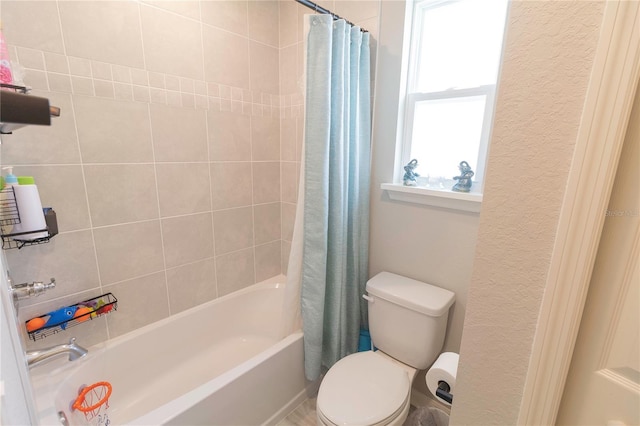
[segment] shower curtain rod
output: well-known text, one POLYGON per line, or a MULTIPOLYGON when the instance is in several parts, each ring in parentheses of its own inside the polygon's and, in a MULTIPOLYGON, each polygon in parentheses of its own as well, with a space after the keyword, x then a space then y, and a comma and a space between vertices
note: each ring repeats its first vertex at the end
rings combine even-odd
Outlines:
MULTIPOLYGON (((335 20, 343 19, 347 23, 352 26, 356 26, 353 23, 328 10, 309 0, 294 0, 297 2, 311 9, 318 13, 331 15, 335 20)), ((359 28, 363 32, 368 32, 365 28, 359 28)))

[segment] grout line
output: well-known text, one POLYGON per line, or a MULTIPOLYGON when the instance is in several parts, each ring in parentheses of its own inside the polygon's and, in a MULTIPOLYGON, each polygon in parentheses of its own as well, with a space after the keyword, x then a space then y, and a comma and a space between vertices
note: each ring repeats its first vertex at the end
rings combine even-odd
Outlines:
MULTIPOLYGON (((257 283, 257 269, 256 265, 257 263, 255 243, 255 228, 256 230, 255 211, 254 176, 253 169, 253 147, 254 141, 252 129, 254 124, 253 113, 253 107, 252 112, 249 116, 249 138, 251 165, 250 169, 251 185, 251 200, 252 230, 252 240, 253 262, 253 283, 257 283)), ((247 46, 248 65, 249 83, 251 88, 252 75, 251 68, 251 43, 248 41, 247 46)), ((247 1, 246 11, 247 25, 249 25, 249 16, 248 3, 247 1)), ((264 114, 262 110, 260 114, 264 114)), ((247 28, 247 35, 249 31, 247 28)))
MULTIPOLYGON (((213 281, 215 298, 219 298, 219 293, 217 277, 218 275, 216 257, 216 250, 215 237, 216 233, 215 228, 213 198, 214 184, 211 171, 211 138, 209 126, 209 114, 207 111, 205 119, 205 125, 206 133, 208 170, 210 207, 211 213, 211 234, 213 250, 213 260, 214 264, 213 270, 214 274, 213 281)), ((205 81, 206 90, 208 95, 209 90, 209 86, 206 80, 205 58, 204 51, 204 25, 202 21, 203 14, 202 7, 202 2, 198 3, 200 18, 200 40, 202 48, 202 70, 205 81)), ((211 105, 208 96, 207 98, 208 111, 211 109, 211 105)))
MULTIPOLYGON (((169 317, 172 314, 170 297, 167 274, 166 254, 162 218, 162 214, 160 206, 160 197, 158 185, 157 163, 155 153, 155 137, 153 129, 153 126, 150 127, 151 139, 151 147, 153 162, 157 208, 160 233, 161 246, 162 250, 164 282, 167 300, 167 306, 169 317)), ((138 2, 138 17, 141 34, 141 40, 143 63, 143 69, 147 71, 147 67, 144 46, 144 38, 142 35, 143 28, 141 8, 142 4, 138 2)), ((147 112, 149 123, 152 123, 151 110, 151 103, 147 103, 147 112)))

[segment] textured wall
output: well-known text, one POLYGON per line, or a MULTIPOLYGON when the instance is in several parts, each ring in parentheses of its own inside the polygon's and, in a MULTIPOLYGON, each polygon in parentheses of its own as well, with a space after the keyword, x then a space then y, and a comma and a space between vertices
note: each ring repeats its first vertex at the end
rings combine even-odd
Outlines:
POLYGON ((491 144, 486 184, 462 341, 456 398, 450 424, 516 424, 542 297, 553 247, 559 211, 562 202, 598 37, 603 9, 603 2, 544 2, 514 1, 511 6, 491 144))

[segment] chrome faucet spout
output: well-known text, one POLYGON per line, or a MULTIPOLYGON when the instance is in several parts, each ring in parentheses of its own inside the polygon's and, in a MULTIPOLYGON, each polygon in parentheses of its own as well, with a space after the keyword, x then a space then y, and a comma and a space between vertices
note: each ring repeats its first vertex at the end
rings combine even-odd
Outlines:
POLYGON ((76 344, 76 338, 74 337, 70 339, 68 344, 63 344, 44 349, 27 352, 26 355, 27 363, 30 368, 43 363, 59 355, 68 353, 69 361, 74 361, 87 355, 88 350, 76 344))

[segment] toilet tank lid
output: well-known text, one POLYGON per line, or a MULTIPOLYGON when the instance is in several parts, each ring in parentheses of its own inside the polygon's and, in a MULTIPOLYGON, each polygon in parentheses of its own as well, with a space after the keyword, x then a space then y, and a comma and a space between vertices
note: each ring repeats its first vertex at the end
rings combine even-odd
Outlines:
POLYGON ((436 286, 388 272, 381 272, 372 278, 367 282, 366 289, 370 294, 415 311, 436 317, 447 313, 448 309, 453 303, 455 299, 455 294, 448 290, 437 287, 436 286))

